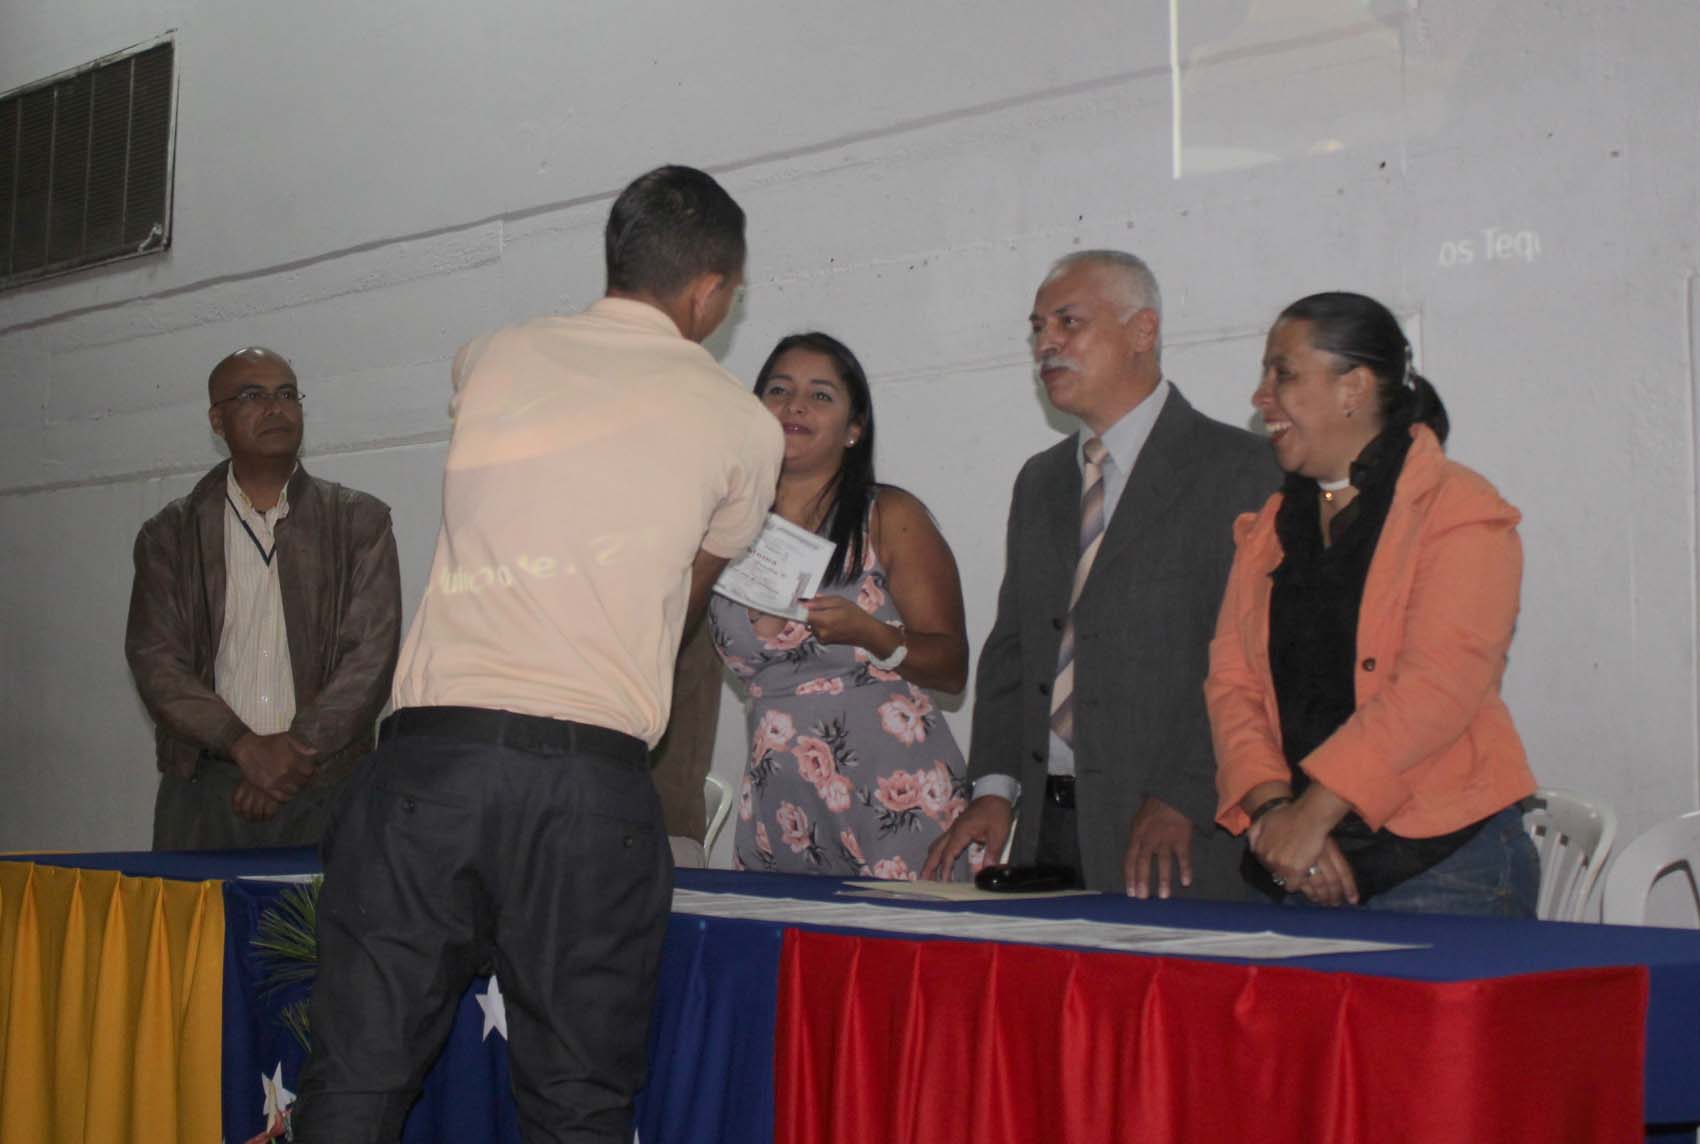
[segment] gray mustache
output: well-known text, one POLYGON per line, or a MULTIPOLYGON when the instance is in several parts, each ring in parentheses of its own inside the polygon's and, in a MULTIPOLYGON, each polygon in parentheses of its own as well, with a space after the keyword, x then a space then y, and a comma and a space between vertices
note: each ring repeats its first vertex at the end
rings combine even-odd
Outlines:
POLYGON ((1038 368, 1042 370, 1049 368, 1062 368, 1077 372, 1081 370, 1081 365, 1077 360, 1060 355, 1042 356, 1038 362, 1038 368))

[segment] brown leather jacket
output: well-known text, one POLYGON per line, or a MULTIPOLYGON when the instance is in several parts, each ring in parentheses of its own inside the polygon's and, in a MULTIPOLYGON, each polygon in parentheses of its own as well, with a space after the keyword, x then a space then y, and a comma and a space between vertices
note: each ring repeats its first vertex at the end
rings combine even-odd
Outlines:
MULTIPOLYGON (((297 708, 289 733, 320 753, 313 760, 327 779, 346 773, 373 745, 375 721, 388 696, 398 652, 401 613, 398 559, 387 505, 369 495, 312 477, 299 467, 286 488, 291 511, 276 525, 276 548, 297 708)), ((125 641, 126 655, 141 698, 155 721, 158 768, 190 778, 203 751, 229 758, 230 747, 250 730, 214 691, 213 669, 224 616, 224 519, 227 461, 215 467, 188 495, 168 505, 141 527, 134 549, 135 573, 125 641)))

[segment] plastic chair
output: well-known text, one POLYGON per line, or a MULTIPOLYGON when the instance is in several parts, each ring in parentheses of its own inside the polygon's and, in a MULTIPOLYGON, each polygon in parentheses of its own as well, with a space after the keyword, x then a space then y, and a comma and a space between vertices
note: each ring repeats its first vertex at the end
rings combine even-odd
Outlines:
POLYGON ((705 798, 708 823, 703 845, 705 853, 711 854, 717 840, 730 814, 733 798, 732 789, 726 781, 710 773, 705 780, 705 798))
POLYGON ((1615 839, 1616 817, 1609 807, 1571 791, 1542 788, 1524 802, 1523 827, 1535 844, 1540 860, 1541 877, 1536 914, 1542 920, 1583 921, 1596 883, 1604 870, 1615 839))
POLYGON ((1609 924, 1640 925, 1645 923, 1647 901, 1653 885, 1664 873, 1680 865, 1687 865, 1690 889, 1696 892, 1696 907, 1700 910, 1700 890, 1695 890, 1694 879, 1700 878, 1700 812, 1692 812, 1654 825, 1623 849, 1605 877, 1602 896, 1603 920, 1609 924))

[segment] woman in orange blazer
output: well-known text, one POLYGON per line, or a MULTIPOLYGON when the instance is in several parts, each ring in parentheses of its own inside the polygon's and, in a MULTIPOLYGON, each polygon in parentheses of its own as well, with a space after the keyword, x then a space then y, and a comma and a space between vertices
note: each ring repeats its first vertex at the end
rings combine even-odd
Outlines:
POLYGON ((1535 785, 1500 688, 1519 605, 1521 559, 1517 513, 1482 476, 1444 457, 1447 415, 1433 387, 1412 369, 1409 344, 1389 310, 1361 294, 1312 295, 1286 308, 1271 330, 1254 405, 1262 415, 1287 483, 1260 511, 1236 522, 1236 556, 1212 648, 1206 691, 1218 764, 1219 823, 1250 838, 1246 876, 1274 896, 1298 894, 1318 905, 1359 904, 1406 911, 1534 916, 1539 864, 1515 806, 1535 785))

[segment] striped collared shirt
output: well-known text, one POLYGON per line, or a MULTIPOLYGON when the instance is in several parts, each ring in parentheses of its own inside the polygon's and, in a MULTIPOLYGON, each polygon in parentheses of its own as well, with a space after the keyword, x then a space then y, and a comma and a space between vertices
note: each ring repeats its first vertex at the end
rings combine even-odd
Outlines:
POLYGON ((264 735, 288 730, 297 709, 275 549, 274 527, 289 511, 286 487, 275 507, 263 513, 256 510, 238 484, 232 464, 227 476, 224 539, 226 585, 223 626, 214 666, 215 691, 254 733, 264 735))

